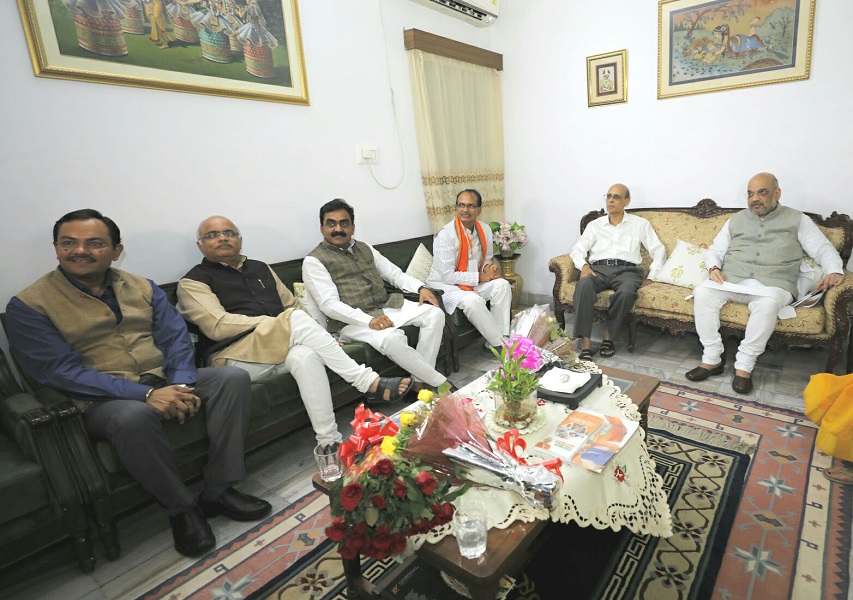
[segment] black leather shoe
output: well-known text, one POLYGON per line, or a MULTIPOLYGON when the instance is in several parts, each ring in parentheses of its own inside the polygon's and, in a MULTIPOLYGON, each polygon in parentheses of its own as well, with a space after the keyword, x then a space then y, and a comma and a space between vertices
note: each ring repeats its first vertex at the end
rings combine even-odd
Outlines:
POLYGON ((272 508, 270 503, 261 499, 238 491, 230 486, 216 501, 206 501, 200 498, 199 505, 205 516, 210 517, 221 515, 237 521, 252 521, 260 519, 270 513, 272 508))
POLYGON ((736 392, 740 394, 749 394, 753 389, 753 385, 751 377, 742 377, 738 375, 735 375, 732 381, 732 389, 736 392))
POLYGON ((169 518, 173 536, 175 549, 182 555, 193 557, 202 555, 213 549, 216 543, 214 534, 198 505, 193 505, 192 507, 169 518))
POLYGON ((702 381, 713 375, 719 375, 723 373, 725 365, 725 359, 723 358, 719 364, 709 369, 699 366, 687 372, 684 377, 691 381, 702 381))

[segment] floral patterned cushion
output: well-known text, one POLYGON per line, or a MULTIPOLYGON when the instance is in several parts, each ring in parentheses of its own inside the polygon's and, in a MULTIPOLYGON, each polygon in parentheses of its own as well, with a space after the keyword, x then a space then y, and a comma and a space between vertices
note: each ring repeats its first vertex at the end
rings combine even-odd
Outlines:
POLYGON ((675 248, 655 278, 655 281, 672 284, 676 286, 692 288, 708 278, 708 271, 704 260, 707 244, 691 244, 679 238, 675 248))

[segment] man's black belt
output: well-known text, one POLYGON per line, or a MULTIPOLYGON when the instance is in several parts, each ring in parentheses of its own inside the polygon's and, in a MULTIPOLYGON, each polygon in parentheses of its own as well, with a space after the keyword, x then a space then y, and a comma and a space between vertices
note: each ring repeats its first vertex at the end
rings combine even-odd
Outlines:
POLYGON ((591 262, 588 264, 595 266, 620 266, 635 267, 639 265, 619 259, 605 259, 591 262))

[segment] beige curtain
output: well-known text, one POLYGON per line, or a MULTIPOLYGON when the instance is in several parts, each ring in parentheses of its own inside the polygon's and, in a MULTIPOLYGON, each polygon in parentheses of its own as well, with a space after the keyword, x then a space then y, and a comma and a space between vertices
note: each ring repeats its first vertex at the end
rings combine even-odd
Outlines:
POLYGON ((495 70, 417 50, 410 50, 409 57, 416 126, 424 191, 429 221, 434 233, 455 216, 455 196, 462 189, 474 188, 483 196, 483 211, 479 219, 486 222, 504 220, 504 180, 502 108, 499 73, 495 70))

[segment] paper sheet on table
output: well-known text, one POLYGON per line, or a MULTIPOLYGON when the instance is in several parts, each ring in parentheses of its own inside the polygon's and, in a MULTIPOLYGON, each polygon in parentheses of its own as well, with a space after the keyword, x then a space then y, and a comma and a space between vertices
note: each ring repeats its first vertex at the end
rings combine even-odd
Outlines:
POLYGON ((540 385, 548 390, 563 393, 572 393, 587 383, 591 378, 590 373, 580 373, 560 368, 552 368, 543 375, 540 379, 540 385))
MULTIPOLYGON (((718 283, 709 279, 701 283, 702 286, 736 293, 749 294, 759 296, 775 297, 777 294, 773 291, 780 288, 774 288, 753 286, 738 284, 726 281, 722 283, 718 283)), ((786 305, 780 309, 777 316, 781 320, 790 319, 796 317, 796 310, 790 305, 786 305)))

